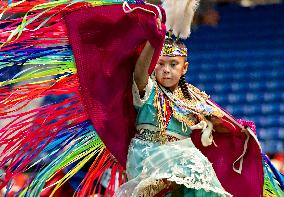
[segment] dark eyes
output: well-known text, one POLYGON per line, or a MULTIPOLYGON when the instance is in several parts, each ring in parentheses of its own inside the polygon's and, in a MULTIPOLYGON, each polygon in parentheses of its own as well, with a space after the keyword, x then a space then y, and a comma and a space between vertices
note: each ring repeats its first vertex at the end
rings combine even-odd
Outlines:
MULTIPOLYGON (((179 64, 177 62, 173 62, 169 64, 171 67, 174 67, 179 64)), ((164 66, 166 64, 162 62, 158 62, 159 67, 160 66, 164 66)))

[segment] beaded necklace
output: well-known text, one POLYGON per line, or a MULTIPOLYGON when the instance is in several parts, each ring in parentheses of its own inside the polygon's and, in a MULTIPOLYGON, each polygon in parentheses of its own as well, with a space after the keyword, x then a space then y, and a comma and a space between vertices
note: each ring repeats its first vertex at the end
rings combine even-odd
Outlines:
POLYGON ((206 120, 205 116, 211 116, 213 115, 218 117, 222 116, 219 110, 207 104, 206 101, 209 97, 204 93, 198 93, 197 91, 201 92, 196 88, 191 87, 189 92, 191 95, 191 99, 185 99, 182 92, 179 86, 172 94, 172 92, 157 84, 155 88, 156 88, 154 99, 154 105, 157 111, 158 126, 160 130, 161 139, 161 143, 165 143, 167 139, 166 130, 172 116, 179 121, 182 125, 182 131, 185 132, 187 131, 187 127, 193 126, 202 120, 206 120), (200 94, 202 96, 196 96, 200 94))
POLYGON ((163 92, 159 91, 159 87, 157 85, 156 87, 156 93, 154 99, 154 106, 156 107, 157 113, 158 126, 160 130, 161 143, 163 143, 163 144, 167 141, 166 130, 167 127, 170 121, 172 114, 172 102, 164 96, 163 92))

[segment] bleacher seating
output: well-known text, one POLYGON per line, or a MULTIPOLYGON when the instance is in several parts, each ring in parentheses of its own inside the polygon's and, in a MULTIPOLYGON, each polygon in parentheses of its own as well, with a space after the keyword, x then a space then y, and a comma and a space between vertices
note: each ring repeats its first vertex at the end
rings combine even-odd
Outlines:
POLYGON ((228 5, 218 8, 220 15, 220 23, 217 27, 199 26, 192 34, 190 38, 186 41, 189 48, 189 59, 190 67, 186 77, 187 81, 198 87, 206 92, 221 106, 238 118, 248 119, 254 121, 257 127, 257 133, 265 152, 273 153, 278 152, 284 152, 284 82, 284 23, 283 16, 284 4, 276 5, 260 6, 253 8, 245 8, 234 5, 228 5))

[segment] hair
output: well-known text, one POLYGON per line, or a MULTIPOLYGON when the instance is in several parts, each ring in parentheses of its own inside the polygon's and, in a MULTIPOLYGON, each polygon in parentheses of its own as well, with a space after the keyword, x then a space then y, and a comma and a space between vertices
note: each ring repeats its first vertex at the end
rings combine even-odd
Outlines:
POLYGON ((190 100, 191 98, 191 96, 189 92, 187 84, 186 85, 185 75, 182 75, 179 81, 179 84, 178 84, 180 87, 184 97, 185 98, 190 100))

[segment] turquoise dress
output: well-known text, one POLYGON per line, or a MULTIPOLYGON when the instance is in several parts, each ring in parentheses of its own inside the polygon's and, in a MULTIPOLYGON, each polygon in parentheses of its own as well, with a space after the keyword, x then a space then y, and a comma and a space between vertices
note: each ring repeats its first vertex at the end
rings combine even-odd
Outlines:
POLYGON ((185 128, 183 124, 172 116, 168 123, 166 132, 168 137, 168 142, 163 144, 155 140, 159 134, 156 134, 159 132, 156 107, 154 105, 154 99, 157 84, 149 78, 149 80, 144 98, 140 99, 137 87, 134 82, 133 88, 134 104, 138 114, 136 123, 138 133, 132 140, 128 152, 128 157, 126 170, 129 181, 122 185, 114 196, 152 196, 157 195, 160 191, 165 190, 170 187, 168 183, 175 183, 175 192, 167 196, 225 196, 232 196, 226 192, 219 181, 209 160, 195 147, 190 138, 191 131, 189 127, 185 128))

